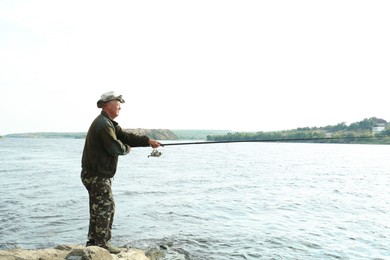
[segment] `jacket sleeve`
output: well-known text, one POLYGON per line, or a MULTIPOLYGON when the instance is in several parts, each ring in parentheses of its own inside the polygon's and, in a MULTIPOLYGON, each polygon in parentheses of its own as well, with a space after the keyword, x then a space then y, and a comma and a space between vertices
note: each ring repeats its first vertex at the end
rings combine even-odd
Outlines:
POLYGON ((118 139, 122 141, 123 143, 128 145, 132 147, 145 147, 149 146, 149 142, 148 144, 150 138, 144 135, 138 135, 124 131, 123 130, 119 125, 116 125, 116 132, 118 139))
POLYGON ((124 155, 130 152, 128 148, 118 137, 115 132, 115 126, 111 126, 113 127, 106 127, 102 129, 100 134, 101 142, 102 143, 104 148, 109 154, 114 156, 123 155, 124 155))

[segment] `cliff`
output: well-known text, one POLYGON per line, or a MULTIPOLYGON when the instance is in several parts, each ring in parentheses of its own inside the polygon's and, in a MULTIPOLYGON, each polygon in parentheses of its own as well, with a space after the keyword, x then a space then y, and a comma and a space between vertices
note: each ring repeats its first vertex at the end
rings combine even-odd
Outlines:
POLYGON ((178 138, 171 130, 165 129, 148 129, 139 128, 135 129, 126 129, 124 130, 138 135, 145 135, 153 139, 158 140, 177 140, 178 138))
POLYGON ((106 250, 102 248, 94 246, 86 247, 79 245, 60 245, 53 248, 32 250, 18 248, 7 250, 0 250, 0 259, 3 260, 149 260, 158 259, 158 257, 153 255, 148 257, 145 254, 142 250, 130 248, 123 248, 122 252, 116 255, 110 253, 106 250))

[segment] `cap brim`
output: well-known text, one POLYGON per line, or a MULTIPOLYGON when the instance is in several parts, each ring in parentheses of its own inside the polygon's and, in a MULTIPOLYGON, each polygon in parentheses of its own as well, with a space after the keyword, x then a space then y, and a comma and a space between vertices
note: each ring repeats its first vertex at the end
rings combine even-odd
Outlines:
POLYGON ((122 95, 121 95, 117 97, 112 97, 104 101, 101 99, 97 101, 97 106, 98 108, 102 108, 103 104, 113 100, 117 100, 122 103, 125 103, 125 101, 122 97, 122 95))

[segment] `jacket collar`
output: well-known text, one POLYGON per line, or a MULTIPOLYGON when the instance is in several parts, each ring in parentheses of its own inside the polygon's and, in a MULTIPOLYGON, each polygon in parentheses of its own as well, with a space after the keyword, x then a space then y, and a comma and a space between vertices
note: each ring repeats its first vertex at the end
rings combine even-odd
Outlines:
POLYGON ((108 114, 106 112, 102 111, 101 110, 101 115, 105 117, 109 120, 114 124, 114 126, 118 125, 118 123, 110 118, 108 114))

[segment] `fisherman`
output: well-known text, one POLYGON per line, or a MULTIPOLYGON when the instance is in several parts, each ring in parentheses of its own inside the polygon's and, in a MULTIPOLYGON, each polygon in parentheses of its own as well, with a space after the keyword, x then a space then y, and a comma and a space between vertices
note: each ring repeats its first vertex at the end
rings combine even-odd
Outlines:
POLYGON ((119 114, 121 107, 121 103, 125 103, 122 95, 118 95, 113 91, 102 94, 100 100, 97 101, 97 107, 102 109, 101 113, 96 118, 92 123, 88 131, 85 142, 82 158, 82 164, 81 179, 89 194, 89 214, 90 214, 87 246, 98 246, 107 249, 110 253, 117 254, 121 252, 120 249, 110 244, 112 227, 114 217, 115 207, 114 199, 111 188, 112 180, 116 172, 119 155, 125 155, 129 153, 132 147, 149 146, 156 148, 160 146, 159 142, 148 137, 125 132, 114 120, 119 114))

